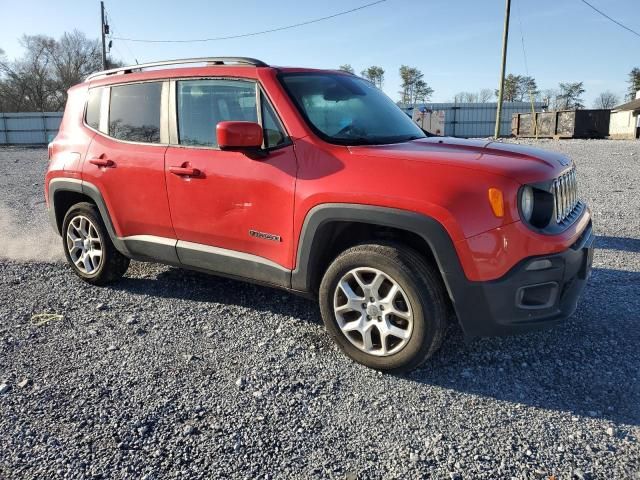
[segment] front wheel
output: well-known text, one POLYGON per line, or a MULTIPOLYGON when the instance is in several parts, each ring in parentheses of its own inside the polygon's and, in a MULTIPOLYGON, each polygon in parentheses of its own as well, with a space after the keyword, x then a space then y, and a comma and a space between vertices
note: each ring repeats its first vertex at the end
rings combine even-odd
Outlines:
POLYGON ((83 201, 71 207, 64 217, 62 229, 62 240, 66 258, 76 274, 86 282, 96 285, 104 285, 110 283, 122 277, 128 268, 130 260, 119 252, 113 245, 105 226, 95 205, 83 201))
POLYGON ((403 372, 416 368, 434 353, 441 344, 447 324, 447 308, 444 289, 438 272, 420 255, 410 248, 392 243, 358 245, 343 252, 331 263, 322 280, 319 292, 320 309, 325 326, 340 348, 352 359, 371 368, 393 372, 403 372))

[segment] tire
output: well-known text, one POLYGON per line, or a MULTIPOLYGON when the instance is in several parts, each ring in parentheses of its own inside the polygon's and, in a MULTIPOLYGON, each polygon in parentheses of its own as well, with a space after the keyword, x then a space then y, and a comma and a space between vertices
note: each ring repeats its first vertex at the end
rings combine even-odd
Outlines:
POLYGON ((320 310, 326 329, 346 355, 357 362, 374 369, 395 373, 406 372, 416 368, 436 352, 442 342, 448 324, 447 305, 444 287, 438 271, 413 249, 394 243, 361 244, 345 250, 328 267, 321 282, 319 293, 320 310), (350 301, 346 292, 350 289, 360 303, 350 301), (400 287, 394 294, 393 283, 400 287), (367 299, 367 292, 372 295, 367 299))
POLYGON ((61 231, 63 248, 68 262, 76 274, 83 280, 94 285, 106 285, 120 279, 128 269, 130 259, 121 254, 114 246, 104 224, 96 206, 86 201, 72 206, 65 215, 61 231), (88 259, 88 264, 81 259, 88 259))

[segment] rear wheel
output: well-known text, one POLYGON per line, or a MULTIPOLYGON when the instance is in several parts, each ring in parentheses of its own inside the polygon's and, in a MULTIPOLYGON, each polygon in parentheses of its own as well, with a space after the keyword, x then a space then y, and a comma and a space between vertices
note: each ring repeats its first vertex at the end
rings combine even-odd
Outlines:
POLYGON ((67 260, 77 275, 87 282, 96 285, 104 285, 112 282, 122 277, 128 268, 130 260, 115 249, 97 209, 92 203, 82 202, 71 207, 64 217, 62 232, 63 246, 67 260))
POLYGON ((385 371, 402 372, 416 368, 438 349, 442 341, 447 323, 447 309, 444 290, 439 274, 423 257, 413 250, 402 245, 387 243, 359 245, 346 250, 335 259, 325 273, 319 291, 320 308, 325 326, 342 350, 352 359, 369 367, 385 371))

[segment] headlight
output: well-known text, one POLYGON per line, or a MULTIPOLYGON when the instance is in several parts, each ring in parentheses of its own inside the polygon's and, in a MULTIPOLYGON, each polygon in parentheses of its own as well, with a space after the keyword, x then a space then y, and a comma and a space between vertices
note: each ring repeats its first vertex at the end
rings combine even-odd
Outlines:
POLYGON ((523 222, 537 229, 544 229, 548 226, 554 211, 554 197, 552 193, 535 185, 526 185, 520 188, 519 197, 519 211, 523 222))
POLYGON ((520 208, 521 214, 524 220, 528 223, 530 222, 533 214, 534 204, 534 193, 532 187, 528 186, 525 186, 522 191, 520 201, 520 208))

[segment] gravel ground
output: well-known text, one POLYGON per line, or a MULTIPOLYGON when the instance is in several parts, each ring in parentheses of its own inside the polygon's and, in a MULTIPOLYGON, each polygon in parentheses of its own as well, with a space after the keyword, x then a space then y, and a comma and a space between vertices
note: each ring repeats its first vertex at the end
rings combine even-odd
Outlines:
POLYGON ((78 280, 61 260, 60 240, 50 231, 41 195, 47 153, 45 149, 0 149, 0 478, 290 478, 309 479, 518 478, 640 479, 640 142, 610 141, 540 141, 543 147, 566 152, 577 161, 583 197, 592 204, 598 238, 594 273, 576 314, 562 325, 540 333, 465 343, 459 330, 453 326, 440 352, 423 368, 405 377, 382 375, 348 361, 325 335, 315 304, 283 292, 153 264, 133 263, 125 279, 110 288, 92 287, 78 280), (35 326, 30 317, 41 312, 62 314, 65 318, 35 326))

